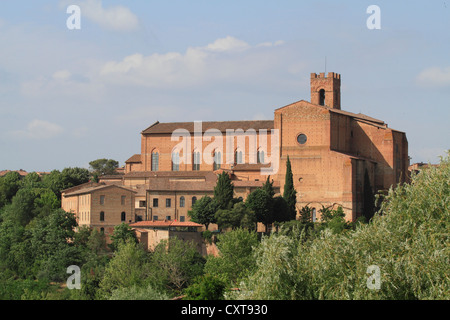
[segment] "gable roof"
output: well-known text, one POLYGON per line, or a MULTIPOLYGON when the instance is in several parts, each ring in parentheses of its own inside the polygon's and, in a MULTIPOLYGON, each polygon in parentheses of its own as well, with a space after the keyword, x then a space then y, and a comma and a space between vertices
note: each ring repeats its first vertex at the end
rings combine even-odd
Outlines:
POLYGON ((301 101, 294 102, 288 105, 279 108, 274 111, 278 111, 283 109, 294 106, 295 105, 301 103, 320 108, 325 111, 328 111, 334 113, 348 116, 356 119, 363 120, 374 123, 378 125, 385 125, 385 122, 381 120, 359 113, 358 114, 347 111, 342 110, 319 105, 311 103, 311 102, 304 100, 299 100, 301 101))
POLYGON ((91 193, 96 191, 113 187, 122 189, 131 192, 137 193, 137 191, 126 187, 114 184, 103 184, 103 185, 87 187, 71 192, 65 193, 64 197, 71 196, 80 195, 82 194, 91 193))
MULTIPOLYGON (((256 120, 252 121, 217 121, 201 122, 202 126, 202 133, 210 129, 216 129, 225 134, 227 129, 235 130, 240 129, 246 131, 249 129, 254 129, 257 131, 261 129, 265 129, 269 130, 274 129, 274 120, 256 120)), ((194 133, 194 122, 177 122, 161 123, 157 122, 153 124, 153 125, 142 131, 142 134, 171 134, 177 129, 185 129, 190 133, 194 133)))

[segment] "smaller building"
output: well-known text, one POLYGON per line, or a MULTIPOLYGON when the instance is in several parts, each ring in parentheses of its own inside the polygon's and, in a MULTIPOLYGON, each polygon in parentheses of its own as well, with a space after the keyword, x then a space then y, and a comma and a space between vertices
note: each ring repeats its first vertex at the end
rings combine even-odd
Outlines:
POLYGON ((183 241, 192 242, 200 254, 203 254, 203 243, 201 233, 203 225, 192 222, 185 222, 165 220, 161 220, 157 221, 142 221, 131 224, 130 225, 134 231, 140 244, 143 245, 146 250, 151 251, 163 240, 168 240, 175 237, 183 241))
POLYGON ((98 183, 91 182, 69 189, 63 190, 61 200, 62 209, 75 215, 79 226, 86 226, 97 229, 105 234, 107 241, 109 241, 109 236, 113 234, 114 227, 123 223, 131 223, 135 222, 135 195, 138 191, 123 186, 115 185, 107 185, 103 183, 98 183))

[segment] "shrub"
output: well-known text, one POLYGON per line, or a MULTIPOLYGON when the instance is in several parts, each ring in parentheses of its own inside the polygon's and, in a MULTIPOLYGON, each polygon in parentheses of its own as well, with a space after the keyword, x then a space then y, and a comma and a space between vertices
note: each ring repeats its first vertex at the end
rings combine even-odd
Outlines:
POLYGON ((449 237, 450 215, 449 208, 450 190, 449 185, 450 177, 449 156, 441 161, 440 167, 427 169, 412 177, 412 183, 400 185, 389 191, 381 205, 381 214, 375 215, 369 224, 357 224, 354 230, 342 233, 335 233, 329 227, 310 240, 294 239, 284 235, 273 235, 263 240, 259 248, 255 252, 257 266, 255 272, 241 283, 241 292, 227 294, 226 298, 239 299, 409 299, 450 299, 450 281, 448 277, 450 258, 450 246, 449 237), (380 273, 380 289, 373 289, 367 285, 372 276, 368 273, 368 266, 378 266, 380 273))

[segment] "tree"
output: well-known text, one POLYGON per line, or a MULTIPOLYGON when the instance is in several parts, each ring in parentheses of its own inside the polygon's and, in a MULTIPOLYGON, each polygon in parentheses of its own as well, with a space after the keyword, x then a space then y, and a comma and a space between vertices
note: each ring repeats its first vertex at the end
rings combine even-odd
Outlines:
POLYGON ((293 175, 291 167, 291 163, 289 157, 290 156, 287 157, 286 168, 285 182, 283 196, 287 203, 289 210, 289 215, 295 219, 296 215, 296 195, 297 193, 294 187, 293 179, 293 175))
POLYGON ((49 174, 42 176, 42 181, 45 187, 49 188, 56 194, 59 199, 61 198, 61 191, 81 184, 89 182, 90 175, 89 170, 82 168, 74 167, 76 168, 66 168, 61 171, 57 170, 54 170, 49 174))
POLYGON ((195 278, 202 275, 205 261, 197 250, 195 245, 191 242, 184 241, 175 237, 160 242, 155 248, 151 255, 151 261, 150 265, 151 269, 156 271, 148 275, 151 277, 150 281, 157 290, 161 291, 161 289, 173 294, 180 294, 182 290, 191 284, 195 278))
MULTIPOLYGON (((233 294, 227 294, 226 298, 238 300, 254 299, 265 300, 285 299, 302 300, 345 300, 446 300, 450 299, 450 283, 448 279, 449 261, 449 240, 448 233, 450 222, 449 200, 450 196, 450 156, 437 167, 428 168, 413 176, 411 183, 405 183, 390 189, 381 205, 382 214, 375 215, 369 224, 360 224, 353 230, 343 233, 333 233, 330 229, 325 229, 312 239, 305 240, 301 237, 294 239, 286 235, 273 234, 269 237, 264 237, 255 254, 257 267, 242 283, 240 291, 233 294), (377 267, 381 274, 377 281, 376 272, 371 274, 372 266, 377 267), (370 282, 378 282, 379 288, 369 287, 370 282)), ((339 209, 327 216, 331 220, 343 217, 339 209)))
POLYGON ((217 224, 218 224, 219 228, 231 228, 235 229, 240 227, 249 229, 254 231, 256 224, 256 217, 253 211, 252 211, 242 202, 238 202, 234 204, 233 209, 221 209, 217 211, 215 215, 217 224))
POLYGON ((91 169, 91 173, 94 175, 100 176, 105 175, 112 175, 117 174, 116 170, 119 166, 119 162, 115 160, 109 159, 96 159, 98 160, 91 161, 89 164, 91 169))
POLYGON ((83 260, 82 251, 77 247, 73 243, 75 231, 77 224, 75 216, 60 209, 53 211, 48 215, 39 219, 33 225, 31 231, 31 247, 34 259, 34 267, 38 272, 37 277, 47 279, 53 281, 60 281, 67 278, 66 270, 69 265, 79 265, 83 260))
POLYGON ((269 230, 269 225, 274 222, 273 207, 273 199, 271 195, 261 188, 259 188, 250 193, 245 202, 246 206, 254 212, 256 216, 256 220, 264 224, 267 230, 269 230))
POLYGON ((22 188, 17 191, 16 195, 12 198, 12 203, 4 208, 3 213, 3 221, 8 219, 14 221, 22 226, 26 226, 36 215, 35 205, 35 201, 37 197, 33 189, 29 188, 22 188))
POLYGON ((130 288, 134 286, 142 286, 145 282, 150 270, 149 265, 149 259, 148 255, 142 247, 132 241, 128 241, 124 243, 119 243, 118 249, 104 271, 104 276, 99 285, 100 288, 98 293, 100 297, 108 299, 114 290, 122 288, 130 288))
POLYGON ((113 233, 111 236, 112 244, 111 242, 110 246, 113 250, 117 250, 119 246, 120 243, 124 243, 128 241, 135 242, 133 243, 138 243, 137 237, 136 236, 133 230, 128 224, 124 223, 121 224, 116 226, 115 225, 113 233))
POLYGON ((253 255, 254 248, 258 246, 258 237, 256 232, 250 231, 240 228, 235 230, 225 233, 219 235, 217 245, 220 253, 218 257, 208 256, 205 266, 205 273, 219 278, 223 278, 232 283, 237 284, 242 278, 251 273, 255 265, 255 261, 253 255))
POLYGON ((291 212, 285 199, 281 196, 278 196, 273 199, 273 203, 274 221, 280 223, 292 220, 296 219, 290 215, 291 212))
POLYGON ((19 173, 14 171, 10 171, 12 172, 9 172, 4 176, 0 178, 0 208, 7 204, 8 203, 10 203, 12 199, 19 189, 21 184, 21 178, 19 173))
POLYGON ((223 300, 223 293, 226 288, 226 284, 224 280, 216 276, 206 274, 201 277, 196 278, 194 283, 185 289, 185 296, 184 300, 223 300))
POLYGON ((216 221, 215 214, 218 209, 218 205, 216 201, 212 198, 208 196, 203 196, 200 200, 196 201, 192 208, 188 213, 188 214, 192 221, 200 224, 204 224, 207 230, 210 223, 215 223, 216 221))
POLYGON ((274 180, 270 181, 270 176, 268 176, 266 181, 263 185, 262 189, 268 193, 271 197, 274 197, 275 193, 273 186, 274 180))
POLYGON ((311 208, 307 205, 303 207, 299 212, 300 219, 299 220, 303 223, 308 223, 312 222, 312 212, 313 214, 312 208, 311 208))
POLYGON ((231 180, 229 175, 227 172, 223 171, 218 177, 217 183, 214 189, 214 198, 217 204, 219 209, 228 209, 233 199, 234 191, 234 187, 231 180))

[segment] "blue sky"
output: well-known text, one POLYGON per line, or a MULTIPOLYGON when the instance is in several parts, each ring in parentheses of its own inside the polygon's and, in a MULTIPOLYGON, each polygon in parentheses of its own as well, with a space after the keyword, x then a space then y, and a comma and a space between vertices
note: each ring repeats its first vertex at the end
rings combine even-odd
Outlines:
POLYGON ((3 0, 0 5, 0 169, 23 169, 29 171, 47 171, 69 167, 87 167, 90 161, 100 158, 111 158, 119 161, 121 165, 132 155, 140 152, 140 132, 156 121, 206 121, 272 119, 274 109, 296 101, 310 99, 309 76, 311 72, 324 72, 327 58, 326 70, 342 74, 342 109, 382 119, 392 128, 407 132, 411 162, 437 162, 449 147, 450 89, 450 1, 159 1, 137 0, 131 1, 67 0, 21 1, 3 0), (78 5, 81 9, 81 30, 69 30, 65 24, 69 16, 66 12, 68 5, 78 5), (370 30, 365 23, 370 15, 366 11, 371 4, 381 8, 381 30, 370 30))

